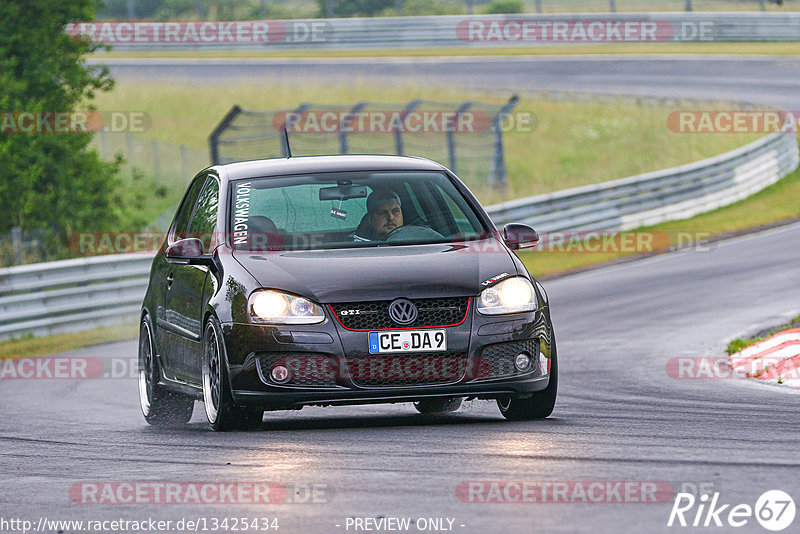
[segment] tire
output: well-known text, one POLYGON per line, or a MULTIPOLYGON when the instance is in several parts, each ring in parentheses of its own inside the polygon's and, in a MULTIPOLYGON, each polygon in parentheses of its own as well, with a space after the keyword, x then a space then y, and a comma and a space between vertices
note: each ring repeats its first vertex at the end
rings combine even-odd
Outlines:
POLYGON ((447 398, 430 398, 414 402, 414 406, 419 413, 424 414, 434 414, 456 412, 461 406, 463 401, 463 397, 449 397, 447 398))
POLYGON ((227 359, 224 342, 221 335, 219 326, 214 319, 210 317, 204 329, 203 348, 202 385, 205 412, 209 423, 214 431, 253 430, 260 428, 264 411, 256 408, 247 408, 234 405, 230 389, 227 367, 227 359))
POLYGON ((186 424, 191 419, 194 403, 194 398, 183 394, 169 391, 158 383, 161 375, 157 359, 149 316, 145 316, 140 326, 139 347, 139 367, 138 380, 140 405, 143 416, 150 425, 159 426, 178 426, 186 424))
POLYGON ((550 378, 548 385, 544 390, 535 393, 529 397, 507 396, 496 401, 502 415, 509 420, 527 420, 544 419, 551 415, 555 405, 557 394, 558 372, 557 355, 555 347, 555 339, 553 336, 553 345, 550 378))

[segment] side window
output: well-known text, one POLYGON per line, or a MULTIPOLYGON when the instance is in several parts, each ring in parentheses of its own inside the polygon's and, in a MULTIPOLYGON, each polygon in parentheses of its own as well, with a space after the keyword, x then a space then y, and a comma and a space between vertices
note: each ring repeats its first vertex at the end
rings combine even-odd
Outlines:
POLYGON ((189 225, 189 236, 198 238, 204 241, 204 244, 208 241, 216 226, 219 194, 219 186, 217 181, 213 176, 209 176, 200 194, 189 225))
POLYGON ((170 241, 171 242, 186 238, 188 231, 189 223, 195 203, 196 203, 200 190, 205 181, 206 177, 205 175, 195 179, 192 183, 176 215, 172 235, 170 241))

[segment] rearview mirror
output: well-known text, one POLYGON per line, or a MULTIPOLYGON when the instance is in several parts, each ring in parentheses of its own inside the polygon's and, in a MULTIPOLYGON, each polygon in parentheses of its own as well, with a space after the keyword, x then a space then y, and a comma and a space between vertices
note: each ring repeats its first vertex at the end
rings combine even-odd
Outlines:
POLYGON ((211 263, 211 255, 204 254, 202 240, 195 238, 187 238, 175 242, 166 249, 166 258, 169 263, 192 265, 207 265, 211 263))
POLYGON ((535 247, 538 243, 539 239, 539 235, 534 229, 527 225, 515 223, 506 224, 503 231, 504 240, 507 246, 513 250, 535 247))
POLYGON ((319 189, 319 197, 320 201, 333 200, 346 200, 367 197, 367 188, 363 185, 341 184, 334 187, 327 187, 319 189))

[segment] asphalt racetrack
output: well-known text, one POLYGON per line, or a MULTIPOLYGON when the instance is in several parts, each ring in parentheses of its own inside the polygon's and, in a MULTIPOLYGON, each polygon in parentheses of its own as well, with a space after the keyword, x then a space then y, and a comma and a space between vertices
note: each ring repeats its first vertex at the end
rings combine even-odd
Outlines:
MULTIPOLYGON (((763 491, 779 489, 800 500, 800 439, 797 431, 799 398, 793 390, 736 379, 694 379, 674 373, 676 358, 720 357, 728 339, 800 314, 800 223, 695 249, 667 254, 546 282, 559 344, 560 378, 558 403, 551 419, 535 422, 505 422, 494 403, 473 401, 451 416, 421 416, 409 404, 327 408, 265 413, 261 432, 211 433, 198 402, 191 425, 181 430, 147 427, 139 411, 137 385, 131 369, 118 372, 124 377, 89 380, 0 380, 1 502, 2 518, 80 520, 145 519, 278 518, 281 533, 396 532, 400 530, 357 530, 354 518, 442 518, 441 529, 418 520, 405 532, 448 531, 472 534, 556 532, 731 532, 732 526, 697 528, 667 527, 674 493, 653 503, 607 493, 605 502, 472 502, 457 490, 472 481, 625 482, 652 482, 675 490, 701 488, 729 506, 720 519, 737 503, 753 507, 763 491), (83 504, 75 491, 99 482, 189 482, 272 483, 289 489, 289 501, 278 504, 83 504), (307 488, 317 489, 317 497, 305 497, 307 488)), ((556 89, 756 100, 792 107, 800 61, 781 59, 636 60, 502 59, 453 65, 428 61, 404 64, 424 83, 445 83, 466 67, 465 85, 519 89, 556 89), (514 66, 520 61, 531 68, 523 71, 514 66), (493 79, 492 72, 514 73, 493 79)), ((356 71, 352 61, 221 65, 158 66, 159 59, 136 67, 114 60, 111 73, 120 80, 137 72, 156 77, 210 79, 231 75, 256 78, 287 75, 347 76, 356 71)), ((135 341, 93 347, 67 355, 135 362, 135 341)), ((373 62, 364 70, 372 77, 405 77, 391 66, 373 62)), ((753 516, 736 532, 765 532, 753 516)), ((699 508, 685 514, 690 523, 699 508)), ((798 518, 786 532, 797 532, 798 518)))

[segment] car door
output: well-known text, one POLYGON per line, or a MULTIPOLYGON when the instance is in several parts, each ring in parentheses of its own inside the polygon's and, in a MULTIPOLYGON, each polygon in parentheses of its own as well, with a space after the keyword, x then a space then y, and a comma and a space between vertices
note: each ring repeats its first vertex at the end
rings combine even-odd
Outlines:
MULTIPOLYGON (((200 384, 200 366, 196 364, 202 351, 202 336, 204 303, 203 292, 209 272, 208 266, 176 264, 170 264, 167 282, 165 309, 170 322, 170 330, 175 339, 177 359, 177 378, 183 381, 200 384)), ((186 235, 176 237, 188 237, 199 238, 204 244, 204 252, 209 252, 213 246, 219 195, 219 185, 214 175, 208 175, 199 194, 190 218, 186 235)))
MULTIPOLYGON (((174 265, 167 262, 161 271, 163 277, 152 282, 162 284, 158 306, 157 315, 156 336, 161 358, 164 365, 164 372, 167 378, 175 380, 182 369, 181 355, 182 345, 181 337, 176 328, 179 322, 167 307, 168 294, 171 290, 174 279, 174 265)), ((187 236, 189 223, 201 189, 207 178, 205 174, 195 178, 186 193, 177 212, 167 237, 167 247, 187 236)))

